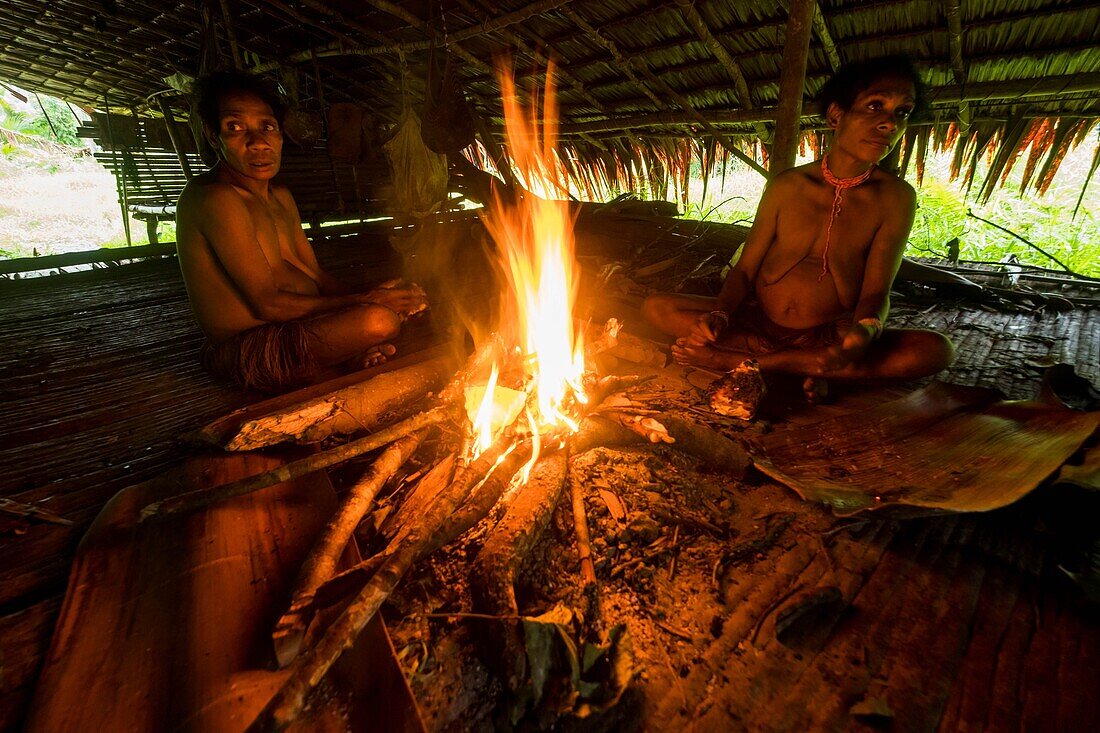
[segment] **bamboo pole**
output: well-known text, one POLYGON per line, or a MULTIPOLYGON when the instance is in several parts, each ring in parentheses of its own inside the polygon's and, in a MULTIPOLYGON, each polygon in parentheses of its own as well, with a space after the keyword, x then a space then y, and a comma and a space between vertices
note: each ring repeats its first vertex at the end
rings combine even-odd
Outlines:
POLYGON ((813 24, 813 15, 816 4, 815 0, 791 0, 783 53, 774 141, 772 145, 769 176, 773 177, 784 170, 793 167, 796 159, 799 140, 806 67, 813 24))
MULTIPOLYGON (((964 59, 963 59, 961 10, 959 0, 945 0, 944 9, 948 27, 948 34, 950 58, 950 66, 952 70, 954 80, 957 84, 966 85, 967 77, 964 59)), ((971 112, 969 104, 964 101, 959 104, 958 116, 961 132, 965 134, 969 130, 971 122, 971 112)))
POLYGON ((230 46, 232 59, 233 68, 239 71, 242 67, 241 56, 227 0, 219 0, 219 3, 227 38, 230 46))

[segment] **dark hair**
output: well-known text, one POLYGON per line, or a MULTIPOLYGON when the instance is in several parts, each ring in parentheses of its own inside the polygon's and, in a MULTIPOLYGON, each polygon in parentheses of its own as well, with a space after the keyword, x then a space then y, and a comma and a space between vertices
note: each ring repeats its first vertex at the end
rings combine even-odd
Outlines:
POLYGON ((826 115, 830 104, 835 103, 843 110, 850 109, 857 96, 877 81, 884 78, 898 78, 912 82, 915 90, 914 109, 909 117, 911 121, 920 119, 927 109, 926 86, 911 58, 903 55, 893 55, 863 60, 844 65, 824 84, 817 96, 821 106, 821 114, 826 115))
POLYGON ((285 118, 286 106, 275 85, 267 79, 237 71, 218 71, 196 79, 192 87, 193 108, 204 125, 215 131, 219 129, 219 107, 222 98, 228 94, 241 93, 250 93, 256 95, 270 106, 275 117, 281 127, 285 118))

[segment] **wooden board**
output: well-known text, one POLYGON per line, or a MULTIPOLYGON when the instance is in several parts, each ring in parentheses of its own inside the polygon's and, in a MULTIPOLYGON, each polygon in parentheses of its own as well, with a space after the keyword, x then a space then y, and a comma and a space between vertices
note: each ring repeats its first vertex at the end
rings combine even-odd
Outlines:
MULTIPOLYGON (((141 507, 185 489, 222 483, 273 468, 283 461, 273 455, 245 454, 196 458, 164 477, 123 490, 110 501, 92 525, 78 549, 62 609, 28 717, 27 731, 98 730, 102 731, 243 730, 283 681, 286 672, 275 672, 269 633, 309 548, 337 503, 326 475, 314 474, 188 515, 136 523, 141 507)), ((325 703, 312 705, 298 729, 416 731, 423 727, 380 618, 331 671, 319 695, 325 703)))

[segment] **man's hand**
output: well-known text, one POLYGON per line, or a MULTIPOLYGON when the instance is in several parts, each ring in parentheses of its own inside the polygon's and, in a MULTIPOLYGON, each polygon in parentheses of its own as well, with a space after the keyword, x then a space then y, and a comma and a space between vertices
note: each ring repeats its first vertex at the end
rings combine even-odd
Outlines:
POLYGON ((428 308, 426 293, 419 285, 401 280, 389 280, 362 296, 363 302, 375 304, 388 308, 396 313, 404 320, 411 316, 421 312, 428 308))

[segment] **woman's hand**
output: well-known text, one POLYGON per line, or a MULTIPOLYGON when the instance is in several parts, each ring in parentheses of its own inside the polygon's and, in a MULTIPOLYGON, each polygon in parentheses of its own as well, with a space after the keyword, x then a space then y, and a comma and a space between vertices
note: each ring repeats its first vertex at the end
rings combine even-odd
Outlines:
POLYGON ((852 364, 857 363, 863 359, 876 334, 873 328, 861 323, 854 323, 841 342, 828 348, 823 365, 823 369, 828 372, 839 371, 852 364))
POLYGON ((428 303, 425 291, 419 285, 401 280, 392 280, 385 282, 362 296, 363 302, 382 306, 394 311, 404 320, 411 316, 428 309, 428 303))

